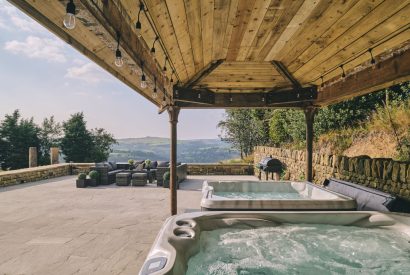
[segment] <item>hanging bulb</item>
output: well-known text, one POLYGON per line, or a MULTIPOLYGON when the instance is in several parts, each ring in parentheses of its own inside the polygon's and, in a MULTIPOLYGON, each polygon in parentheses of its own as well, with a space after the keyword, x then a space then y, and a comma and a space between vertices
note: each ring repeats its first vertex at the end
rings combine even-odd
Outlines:
POLYGON ((141 2, 140 1, 138 16, 138 17, 135 27, 136 25, 136 32, 138 37, 140 38, 142 36, 141 33, 142 25, 141 27, 140 16, 141 11, 145 10, 144 9, 144 4, 141 2))
POLYGON ((321 77, 321 88, 325 87, 324 86, 324 79, 322 75, 321 77))
POLYGON ((230 95, 229 100, 231 102, 233 102, 233 99, 232 95, 230 95))
POLYGON ((155 47, 152 47, 150 52, 152 56, 155 56, 155 47))
POLYGON ((136 32, 138 37, 140 38, 142 35, 141 36, 141 32, 142 26, 141 28, 141 23, 142 22, 138 21, 136 23, 136 32))
POLYGON ((201 95, 202 94, 198 93, 198 99, 201 99, 201 95))
POLYGON ((65 27, 65 28, 70 29, 70 30, 75 28, 76 19, 75 18, 75 13, 76 7, 73 1, 74 0, 70 0, 67 4, 66 9, 66 14, 64 17, 63 23, 65 27))
POLYGON ((371 64, 373 69, 375 69, 376 65, 376 61, 373 56, 371 47, 369 50, 368 50, 371 56, 371 64))
POLYGON ((143 89, 144 89, 148 86, 147 85, 145 74, 143 74, 141 78, 140 88, 141 87, 143 89))
POLYGON ((162 101, 162 105, 165 107, 167 104, 165 95, 164 94, 162 101))
POLYGON ((343 65, 340 65, 340 67, 342 70, 342 76, 341 74, 342 81, 345 81, 346 76, 343 65))
POLYGON ((174 81, 172 77, 172 75, 170 81, 172 84, 174 81))
POLYGON ((157 89, 158 88, 154 88, 152 96, 155 100, 158 96, 157 89))
POLYGON ((123 60, 121 51, 118 49, 116 50, 116 54, 115 65, 118 67, 122 67, 123 65, 123 60))
POLYGON ((164 66, 162 71, 164 78, 166 76, 167 70, 166 66, 164 66))

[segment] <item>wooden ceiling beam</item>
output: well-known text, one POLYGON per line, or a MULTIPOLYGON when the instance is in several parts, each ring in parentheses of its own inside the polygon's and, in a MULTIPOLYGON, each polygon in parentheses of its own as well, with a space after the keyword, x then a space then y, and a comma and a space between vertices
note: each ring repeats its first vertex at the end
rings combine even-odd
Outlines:
POLYGON ((212 72, 220 65, 225 61, 222 59, 218 59, 220 60, 213 61, 211 62, 200 71, 196 74, 189 80, 185 83, 184 87, 188 88, 194 86, 202 80, 212 72))
POLYGON ((135 26, 129 22, 124 22, 128 17, 126 16, 125 11, 121 10, 114 1, 102 1, 102 5, 99 5, 94 2, 86 0, 79 0, 113 38, 115 41, 117 32, 119 32, 121 36, 120 43, 121 46, 134 61, 136 64, 140 64, 140 60, 144 62, 144 73, 153 80, 156 76, 158 88, 165 92, 166 84, 162 75, 161 69, 154 58, 151 55, 149 51, 138 38, 136 33, 131 29, 135 26))
POLYGON ((333 104, 345 100, 368 93, 382 89, 410 80, 410 46, 406 46, 408 47, 394 53, 389 57, 377 63, 376 67, 369 66, 360 71, 347 75, 343 81, 340 77, 331 80, 324 83, 324 87, 319 93, 315 104, 322 106, 333 104))
POLYGON ((288 89, 266 92, 231 93, 218 93, 205 89, 197 89, 181 87, 174 87, 174 95, 173 97, 175 105, 184 108, 266 108, 282 106, 283 107, 300 107, 311 106, 313 101, 317 98, 317 91, 316 87, 311 87, 295 89, 288 89))
POLYGON ((295 89, 298 89, 302 87, 301 85, 288 70, 285 66, 285 65, 280 62, 281 61, 272 60, 271 63, 275 68, 282 76, 284 78, 290 81, 295 89))

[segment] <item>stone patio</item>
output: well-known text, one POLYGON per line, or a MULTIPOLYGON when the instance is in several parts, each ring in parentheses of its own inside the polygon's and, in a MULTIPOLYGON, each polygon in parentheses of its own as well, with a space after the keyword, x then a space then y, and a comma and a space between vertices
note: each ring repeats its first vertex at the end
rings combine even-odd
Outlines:
MULTIPOLYGON (((75 176, 68 176, 48 180, 8 187, 0 188, 0 274, 137 274, 163 222, 170 215, 169 190, 151 185, 144 187, 119 187, 114 185, 80 189, 75 188, 75 176)), ((204 179, 256 179, 252 176, 192 176, 181 184, 181 188, 178 192, 178 213, 199 210, 201 184, 204 179)))

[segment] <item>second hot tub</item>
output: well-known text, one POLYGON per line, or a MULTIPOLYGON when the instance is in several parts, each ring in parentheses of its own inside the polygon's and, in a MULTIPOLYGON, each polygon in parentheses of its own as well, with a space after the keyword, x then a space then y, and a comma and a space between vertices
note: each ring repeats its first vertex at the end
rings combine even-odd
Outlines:
POLYGON ((202 210, 356 210, 356 204, 355 200, 328 190, 308 182, 275 181, 277 182, 267 181, 204 181, 202 191, 201 206, 202 210))

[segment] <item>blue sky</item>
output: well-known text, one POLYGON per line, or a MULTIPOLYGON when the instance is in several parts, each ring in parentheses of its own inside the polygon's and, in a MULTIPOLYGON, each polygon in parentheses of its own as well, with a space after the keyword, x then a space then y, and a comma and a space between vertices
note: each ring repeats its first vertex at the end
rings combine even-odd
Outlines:
MULTIPOLYGON (((134 91, 102 69, 26 15, 4 0, 0 0, 0 80, 2 84, 0 91, 0 119, 17 109, 21 111, 23 117, 33 117, 36 122, 40 123, 44 117, 54 116, 59 121, 66 120, 72 113, 82 111, 84 112, 89 128, 100 127, 105 128, 117 138, 153 136, 168 137, 169 131, 168 114, 157 115, 158 108, 134 91)), ((178 134, 178 139, 217 138, 219 131, 216 127, 218 121, 222 118, 223 110, 182 110, 179 117, 178 134)))

